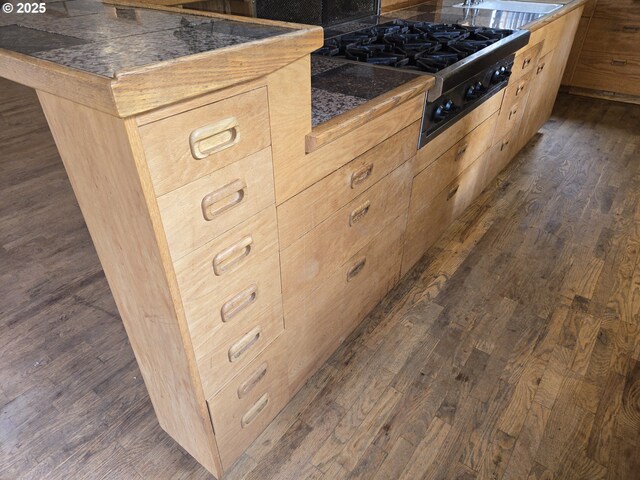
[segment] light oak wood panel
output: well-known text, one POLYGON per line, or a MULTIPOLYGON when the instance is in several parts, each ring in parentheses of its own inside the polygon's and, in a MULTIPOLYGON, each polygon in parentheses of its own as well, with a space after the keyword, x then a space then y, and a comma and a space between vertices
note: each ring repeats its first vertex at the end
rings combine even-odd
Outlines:
POLYGON ((380 231, 385 229, 393 219, 407 211, 411 189, 412 165, 405 163, 343 207, 321 224, 281 252, 282 283, 285 318, 292 318, 287 314, 291 304, 299 297, 305 297, 323 282, 341 265, 380 231))
POLYGON ((541 28, 531 33, 529 44, 534 45, 542 42, 542 47, 539 56, 540 58, 546 55, 556 48, 558 45, 562 36, 564 35, 565 25, 568 15, 563 15, 546 24, 541 28))
POLYGON ((322 222, 369 187, 376 183, 404 162, 415 156, 417 149, 417 140, 420 128, 420 122, 416 122, 355 159, 278 207, 278 223, 280 246, 283 250, 322 222))
POLYGON ((626 56, 630 54, 638 56, 638 45, 640 45, 640 18, 635 22, 624 17, 616 20, 597 18, 592 19, 589 25, 589 33, 584 41, 583 47, 585 51, 606 53, 626 56))
POLYGON ((412 192, 411 205, 407 222, 407 228, 405 236, 402 264, 402 276, 406 274, 420 259, 427 250, 431 247, 447 228, 450 224, 473 200, 482 188, 482 183, 484 179, 483 172, 485 162, 484 155, 473 162, 473 163, 441 191, 427 202, 422 202, 423 188, 428 186, 429 181, 423 178, 430 177, 430 172, 426 169, 413 180, 416 187, 412 192))
POLYGON ((379 117, 309 154, 301 156, 279 157, 274 153, 274 166, 276 186, 276 201, 278 205, 299 193, 352 160, 408 126, 421 119, 424 103, 424 97, 420 96, 411 99, 379 117))
POLYGON ((180 259, 190 252, 271 205, 275 202, 272 164, 270 147, 219 170, 158 198, 158 203, 171 254, 174 261, 180 259))
POLYGON ((435 85, 435 77, 427 76, 419 76, 415 79, 369 101, 364 104, 353 109, 344 114, 335 117, 314 128, 311 133, 306 136, 306 152, 310 153, 330 142, 369 122, 373 119, 391 110, 400 104, 419 95, 424 96, 429 88, 435 85))
POLYGON ((499 113, 496 112, 471 132, 415 177, 412 186, 410 210, 416 211, 429 204, 429 202, 453 181, 485 152, 489 149, 492 143, 499 113))
POLYGON ((515 130, 511 130, 497 140, 487 153, 484 162, 484 168, 482 178, 483 188, 487 186, 510 162, 513 159, 515 147, 515 139, 518 135, 515 130))
POLYGON ((278 249, 275 209, 270 207, 175 263, 175 268, 203 385, 207 396, 214 393, 251 360, 283 329, 280 287, 278 249), (223 321, 223 305, 251 286, 256 286, 255 304, 228 322, 223 321), (230 347, 251 331, 260 327, 262 331, 259 338, 236 359, 232 362, 228 356, 230 347), (216 258, 233 248, 229 262, 237 262, 227 270, 218 274, 215 269, 216 258))
POLYGON ((500 109, 504 94, 504 89, 470 112, 440 135, 436 137, 419 150, 416 159, 416 172, 420 172, 444 153, 471 131, 500 109))
POLYGON ((634 56, 628 55, 622 56, 612 53, 600 53, 583 50, 575 70, 572 85, 578 87, 616 92, 629 95, 640 95, 640 56, 634 56))
MULTIPOLYGON (((156 193, 159 196, 216 171, 249 155, 264 149, 270 144, 270 130, 267 97, 267 89, 263 87, 187 111, 173 115, 169 117, 140 127, 140 132, 156 193), (233 120, 234 127, 226 132, 221 126, 218 137, 229 141, 229 146, 221 150, 213 152, 203 158, 196 158, 191 143, 191 136, 197 131, 233 120)), ((216 138, 212 133, 204 133, 204 137, 216 138)), ((206 146, 206 138, 202 143, 206 146)))
POLYGON ((588 35, 591 18, 583 16, 580 20, 574 41, 565 70, 562 81, 562 85, 571 85, 576 66, 582 51, 585 40, 588 35))
POLYGON ((287 371, 288 355, 286 342, 283 337, 278 337, 222 390, 208 401, 212 424, 221 445, 220 453, 224 468, 229 468, 251 443, 265 428, 288 402, 289 394, 287 371))
POLYGON ((156 413, 161 426, 204 466, 218 477, 222 469, 203 393, 198 376, 187 326, 181 306, 177 286, 152 189, 150 177, 143 159, 141 144, 133 124, 40 91, 38 95, 108 280, 156 413))
POLYGON ((310 294, 298 297, 294 306, 285 318, 289 343, 289 378, 292 394, 298 390, 309 376, 320 367, 323 361, 343 342, 347 335, 370 309, 387 293, 398 280, 402 245, 402 238, 406 223, 406 213, 392 222, 386 231, 381 232, 362 248, 349 258, 310 294))
POLYGON ((526 74, 533 71, 538 62, 543 45, 542 41, 535 44, 529 43, 528 45, 517 52, 514 61, 514 65, 512 69, 512 74, 510 78, 510 82, 513 82, 526 74))
POLYGON ((499 141, 517 126, 519 126, 526 110, 533 73, 532 71, 518 79, 507 88, 498 118, 494 137, 495 141, 499 141))
POLYGON ((613 20, 618 20, 631 21, 635 22, 640 21, 640 3, 636 0, 598 0, 593 15, 594 18, 609 18, 613 20))

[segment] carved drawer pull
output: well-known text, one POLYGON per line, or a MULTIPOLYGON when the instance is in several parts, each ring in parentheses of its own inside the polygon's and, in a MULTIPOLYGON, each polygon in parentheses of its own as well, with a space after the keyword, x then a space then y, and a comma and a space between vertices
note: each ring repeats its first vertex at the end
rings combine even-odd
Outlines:
POLYGON ((465 144, 461 146, 456 153, 455 159, 453 160, 457 161, 461 159, 464 155, 466 152, 468 148, 468 144, 465 144))
POLYGON ((246 380, 241 384, 238 388, 237 394, 239 399, 246 397, 261 380, 266 376, 268 369, 268 364, 265 362, 246 380))
POLYGON ((253 239, 251 235, 248 235, 238 242, 219 253, 214 257, 213 262, 214 273, 219 276, 231 270, 238 265, 250 254, 253 247, 253 239))
POLYGON ((196 159, 203 159, 213 154, 229 148, 238 143, 240 139, 240 135, 238 123, 235 117, 231 117, 209 125, 196 129, 190 134, 189 141, 192 156, 196 159))
POLYGON ((517 96, 526 88, 526 84, 522 84, 518 86, 515 93, 515 96, 517 96))
POLYGON ((347 273, 347 281, 350 281, 362 272, 366 264, 366 257, 364 257, 351 267, 347 273))
POLYGON ((531 57, 527 58, 523 61, 522 69, 526 68, 530 63, 531 63, 532 59, 531 57))
POLYGON ((254 284, 245 289, 230 299, 225 302, 221 308, 221 315, 223 323, 231 320, 242 311, 247 308, 257 300, 258 292, 257 285, 254 284))
POLYGON ((455 196, 459 189, 459 185, 456 185, 455 187, 450 190, 447 196, 447 201, 451 199, 451 198, 455 196))
POLYGON ((509 113, 508 120, 511 120, 517 113, 518 108, 516 107, 514 107, 509 113))
POLYGON ((624 32, 628 32, 633 33, 640 32, 640 26, 636 25, 626 25, 622 27, 622 29, 624 32))
POLYGON ((509 145, 510 141, 511 140, 505 140, 507 141, 503 141, 501 145, 500 151, 502 151, 509 145))
POLYGON ((542 63, 544 64, 542 64, 538 66, 536 74, 540 74, 544 69, 546 64, 542 63))
POLYGON ((368 164, 359 170, 355 172, 351 175, 351 187, 352 189, 366 181, 371 175, 373 171, 374 165, 372 164, 368 164))
POLYGON ((230 347, 228 353, 228 357, 230 362, 235 362, 240 358, 253 346, 259 341, 262 336, 262 331, 261 327, 256 327, 239 340, 239 341, 230 347))
POLYGON ((367 201, 365 204, 359 207, 352 211, 349 217, 349 225, 352 226, 362 220, 368 213, 370 209, 370 201, 367 201))
POLYGON ((615 59, 611 60, 611 65, 616 66, 623 66, 627 65, 627 60, 618 60, 615 59))
POLYGON ((265 393, 251 408, 241 419, 241 427, 246 428, 250 423, 254 421, 257 416, 265 409, 269 402, 269 397, 268 393, 265 393))
POLYGON ((232 182, 205 196, 202 201, 202 209, 205 220, 210 221, 217 216, 238 205, 246 198, 246 182, 240 179, 237 179, 232 182))

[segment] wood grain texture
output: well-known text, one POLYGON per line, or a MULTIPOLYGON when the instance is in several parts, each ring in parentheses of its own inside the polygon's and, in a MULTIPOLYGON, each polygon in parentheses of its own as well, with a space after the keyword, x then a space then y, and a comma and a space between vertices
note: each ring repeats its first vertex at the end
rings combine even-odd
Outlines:
POLYGON ((169 262, 168 247, 161 227, 158 208, 151 190, 150 178, 133 124, 40 91, 39 98, 90 232, 129 336, 160 424, 199 461, 212 472, 219 475, 222 471, 200 381, 197 374, 192 346, 180 301, 174 272, 169 262))

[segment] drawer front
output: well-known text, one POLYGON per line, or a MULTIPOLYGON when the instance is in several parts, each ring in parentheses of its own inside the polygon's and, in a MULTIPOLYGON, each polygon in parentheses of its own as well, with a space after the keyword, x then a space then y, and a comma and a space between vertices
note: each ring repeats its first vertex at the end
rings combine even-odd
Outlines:
POLYGON ((559 41, 562 36, 568 15, 563 15, 550 23, 531 33, 529 45, 535 45, 542 42, 542 45, 539 57, 543 56, 557 48, 559 41))
POLYGON ((278 207, 278 224, 281 248, 284 249, 325 220, 350 201, 377 182, 403 163, 414 156, 417 150, 417 140, 419 133, 420 123, 416 122, 352 161, 332 174, 297 195, 278 207))
POLYGON ((270 147, 158 198, 158 203, 172 258, 177 260, 262 210, 275 203, 272 165, 270 147))
POLYGON ((216 391, 249 361, 255 357, 283 328, 279 272, 279 262, 275 210, 272 206, 175 263, 176 274, 184 308, 205 392, 210 394, 216 391))
POLYGON ((182 113, 142 126, 139 130, 156 195, 162 195, 267 147, 270 143, 270 127, 266 88, 264 87, 182 113))
POLYGON ((417 210, 428 203, 483 153, 491 146, 497 119, 499 114, 497 112, 461 140, 422 172, 414 178, 411 197, 411 210, 417 210))
POLYGON ((395 218, 405 213, 408 208, 411 187, 412 167, 411 163, 405 163, 337 212, 324 222, 281 253, 283 297, 285 304, 300 295, 306 295, 313 290, 341 265, 395 218))
POLYGON ((422 149, 418 150, 415 166, 415 173, 421 172, 426 167, 437 159, 458 142, 471 131, 500 109, 503 100, 504 90, 502 90, 485 102, 470 112, 460 119, 449 128, 426 144, 422 149))
POLYGON ((588 33, 585 39, 583 49, 588 51, 615 54, 625 56, 632 52, 637 55, 640 42, 640 17, 637 22, 632 22, 617 20, 595 18, 590 21, 588 33))
POLYGON ((402 238, 406 223, 406 216, 402 215, 394 220, 390 225, 344 263, 309 295, 297 298, 294 306, 284 315, 287 326, 287 334, 291 339, 289 349, 289 375, 292 391, 295 392, 335 350, 349 333, 398 281, 401 256, 402 238))
POLYGON ((515 145, 515 141, 511 139, 518 135, 513 129, 495 143, 491 149, 489 150, 484 158, 484 165, 482 177, 482 182, 483 188, 487 186, 510 162, 514 155, 515 145))
POLYGON ((577 64, 572 83, 574 86, 592 89, 609 91, 631 95, 640 95, 640 56, 621 56, 614 54, 583 51, 577 64))
POLYGON ((259 435, 288 402, 287 360, 286 345, 280 337, 273 341, 270 345, 217 394, 208 400, 208 406, 222 462, 224 468, 229 468, 242 453, 259 435))
POLYGON ((596 18, 608 18, 619 21, 622 19, 635 22, 640 20, 640 0, 598 0, 593 15, 596 18))
POLYGON ((531 46, 531 43, 526 47, 517 52, 512 70, 512 74, 509 81, 512 83, 516 80, 533 71, 536 65, 543 47, 543 42, 540 42, 531 46))
MULTIPOLYGON (((420 259, 427 250, 437 241, 454 219, 464 211, 482 189, 481 179, 484 160, 482 156, 472 164, 454 180, 428 202, 424 203, 413 196, 419 194, 417 189, 412 192, 412 201, 407 223, 402 264, 402 275, 406 274, 420 259)), ((416 177, 413 182, 423 182, 422 178, 416 177)), ((419 175, 428 175, 427 170, 419 175)))
POLYGON ((527 103, 533 72, 529 72, 507 88, 495 131, 494 139, 500 139, 517 126, 520 122, 524 114, 527 103))

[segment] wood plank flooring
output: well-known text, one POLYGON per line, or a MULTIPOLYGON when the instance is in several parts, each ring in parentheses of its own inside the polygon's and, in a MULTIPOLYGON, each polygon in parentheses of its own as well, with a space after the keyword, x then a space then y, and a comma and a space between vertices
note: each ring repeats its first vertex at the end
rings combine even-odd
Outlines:
MULTIPOLYGON (((227 474, 228 479, 640 479, 640 107, 561 94, 551 121, 428 253, 419 266, 400 284, 310 381, 227 474)), ((211 477, 159 428, 89 236, 34 95, 24 88, 2 81, 0 110, 0 479, 35 478, 194 479, 211 477)))

